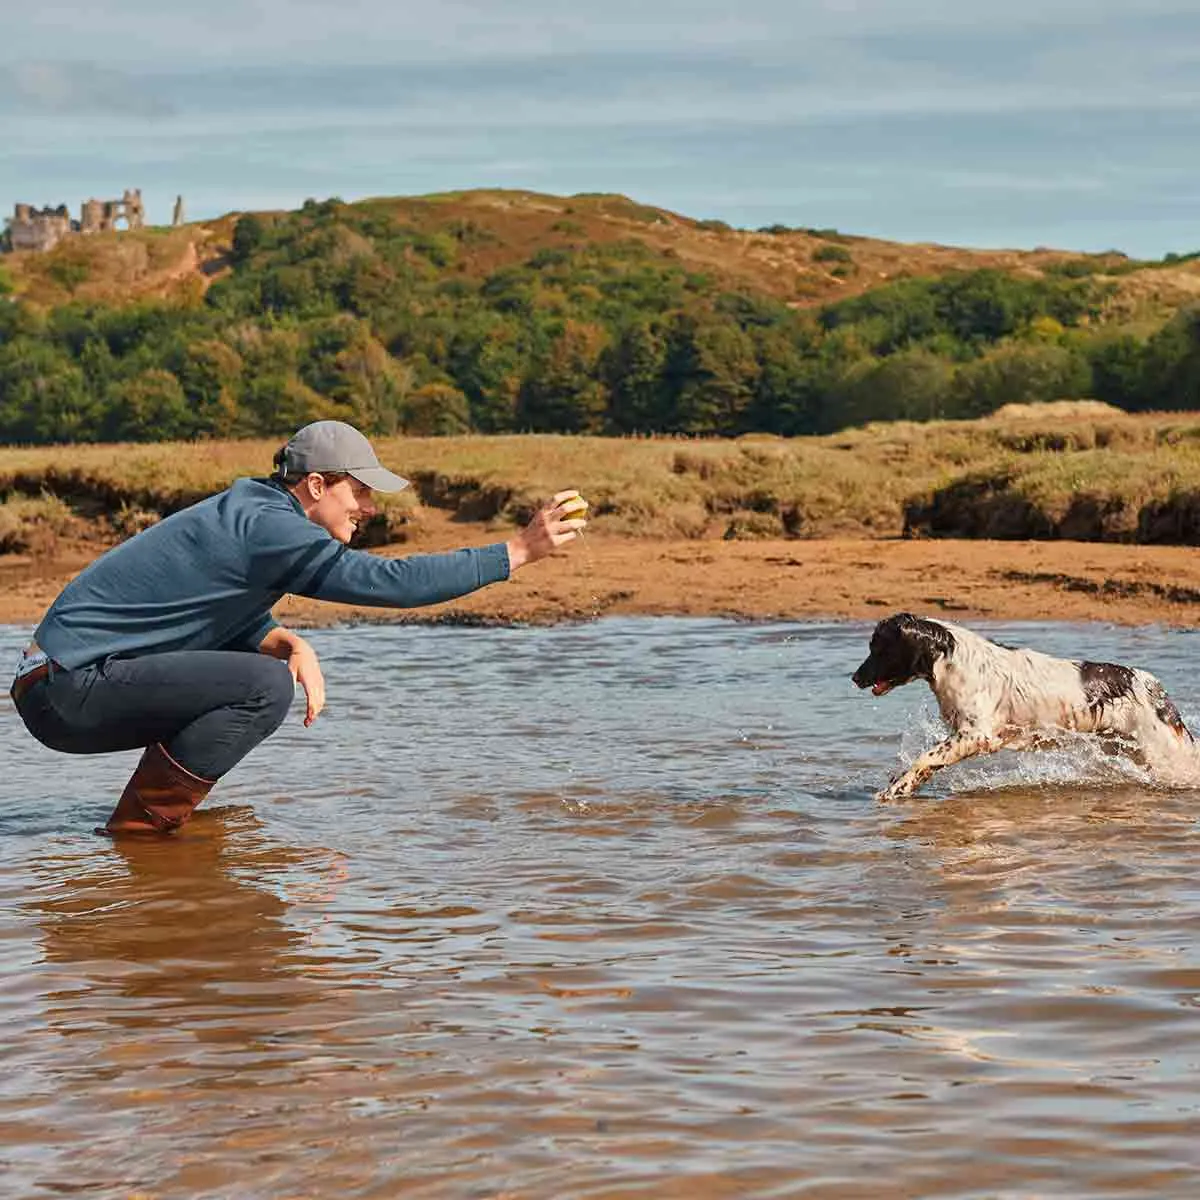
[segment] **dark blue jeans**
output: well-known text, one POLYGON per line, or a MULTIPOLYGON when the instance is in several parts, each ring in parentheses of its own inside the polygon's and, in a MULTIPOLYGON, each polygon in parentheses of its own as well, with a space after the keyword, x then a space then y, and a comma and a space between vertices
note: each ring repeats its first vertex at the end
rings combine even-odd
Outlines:
POLYGON ((184 651, 108 660, 72 671, 52 668, 49 677, 32 685, 19 700, 18 711, 31 734, 49 748, 75 754, 95 754, 145 747, 157 742, 186 770, 204 779, 216 781, 281 724, 294 697, 294 683, 285 662, 259 653, 219 651, 184 651))

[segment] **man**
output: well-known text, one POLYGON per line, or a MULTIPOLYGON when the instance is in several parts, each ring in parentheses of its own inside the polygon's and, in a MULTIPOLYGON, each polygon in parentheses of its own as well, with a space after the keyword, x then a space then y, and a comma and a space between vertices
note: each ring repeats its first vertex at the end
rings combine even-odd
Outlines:
POLYGON ((359 525, 376 512, 372 493, 400 491, 408 481, 382 467, 367 438, 347 423, 320 420, 301 429, 275 457, 276 473, 269 479, 240 479, 224 492, 180 511, 103 555, 68 584, 43 619, 18 668, 11 694, 26 727, 43 745, 69 753, 101 753, 145 747, 145 752, 103 830, 111 834, 176 831, 221 777, 281 724, 299 682, 308 698, 305 725, 312 725, 325 703, 325 686, 316 654, 304 638, 274 622, 270 610, 286 593, 361 605, 413 607, 446 601, 500 580, 573 540, 586 522, 567 518, 563 507, 579 494, 561 491, 511 540, 475 549, 389 560, 347 547, 359 525))

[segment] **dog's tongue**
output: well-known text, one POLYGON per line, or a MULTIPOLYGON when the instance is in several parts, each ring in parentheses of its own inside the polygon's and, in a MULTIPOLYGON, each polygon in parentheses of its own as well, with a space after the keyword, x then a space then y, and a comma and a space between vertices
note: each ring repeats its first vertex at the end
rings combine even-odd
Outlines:
POLYGON ((874 696, 882 696, 891 690, 892 684, 886 681, 880 681, 873 685, 872 692, 874 696))

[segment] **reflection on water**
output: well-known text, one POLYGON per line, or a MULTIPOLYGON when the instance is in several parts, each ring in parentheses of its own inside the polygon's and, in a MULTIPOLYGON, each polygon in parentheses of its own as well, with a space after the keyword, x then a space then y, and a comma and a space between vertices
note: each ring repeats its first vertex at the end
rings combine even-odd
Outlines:
MULTIPOLYGON (((331 685, 329 712, 308 732, 297 717, 213 793, 207 813, 175 841, 113 844, 90 835, 137 756, 73 761, 36 747, 5 708, 0 727, 5 776, 0 821, 0 1157, 6 1194, 195 1197, 454 1196, 1194 1196, 1200 1193, 1199 795, 1156 791, 1086 750, 1037 759, 1006 755, 946 771, 929 798, 881 807, 870 798, 897 760, 935 737, 927 690, 869 699, 848 683, 868 634, 860 624, 748 625, 715 621, 616 620, 550 630, 345 629, 314 634, 331 685)), ((1052 652, 1143 663, 1164 678, 1187 716, 1200 712, 1189 633, 1060 626, 995 630, 1052 652)), ((25 634, 0 630, 0 659, 25 634)))

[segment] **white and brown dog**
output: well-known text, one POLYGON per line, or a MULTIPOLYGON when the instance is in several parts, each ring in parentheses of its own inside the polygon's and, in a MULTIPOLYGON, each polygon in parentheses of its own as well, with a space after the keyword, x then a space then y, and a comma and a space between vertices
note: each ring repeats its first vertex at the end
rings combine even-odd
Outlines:
POLYGON ((851 677, 854 684, 878 696, 918 678, 928 681, 951 735, 918 758, 877 796, 884 801, 911 795, 939 769, 971 757, 1004 749, 1048 749, 1062 742, 1066 734, 1096 734, 1107 751, 1127 756, 1147 770, 1155 782, 1169 785, 1200 784, 1200 750, 1159 680, 1145 671, 1115 664, 1064 660, 1027 649, 1010 649, 956 625, 900 613, 881 621, 873 631, 868 657, 851 677))

